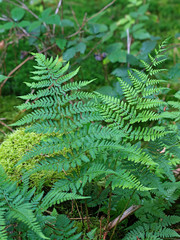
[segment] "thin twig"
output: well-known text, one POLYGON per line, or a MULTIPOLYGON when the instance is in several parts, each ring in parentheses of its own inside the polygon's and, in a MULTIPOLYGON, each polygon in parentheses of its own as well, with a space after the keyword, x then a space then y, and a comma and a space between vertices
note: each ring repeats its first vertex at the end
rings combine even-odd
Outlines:
POLYGON ((84 16, 82 25, 79 27, 78 31, 77 31, 74 33, 66 37, 66 38, 70 38, 80 33, 82 29, 85 25, 86 23, 92 19, 97 16, 108 8, 117 1, 115 0, 114 0, 105 6, 98 12, 92 16, 88 18, 86 18, 87 13, 85 13, 85 16, 84 16))
MULTIPOLYGON (((62 0, 59 0, 57 7, 55 11, 55 15, 57 15, 59 11, 59 9, 62 3, 62 0)), ((55 29, 56 25, 54 23, 53 25, 53 36, 55 33, 55 29)))
MULTIPOLYGON (((28 57, 21 63, 17 66, 10 72, 5 80, 4 80, 0 86, 0 97, 1 95, 2 87, 3 87, 6 82, 7 82, 8 78, 10 78, 14 72, 15 72, 21 67, 28 61, 33 59, 34 57, 35 56, 30 56, 28 57)), ((53 44, 53 45, 39 52, 40 53, 46 52, 47 51, 57 45, 55 44, 53 44)))
POLYGON ((83 60, 87 59, 89 56, 90 54, 91 56, 91 54, 102 41, 102 38, 101 40, 97 42, 95 46, 87 53, 87 55, 83 57, 83 60))
POLYGON ((28 5, 26 5, 22 2, 18 0, 15 0, 21 5, 19 6, 27 11, 37 19, 39 20, 39 17, 26 6, 28 5))
POLYGON ((20 27, 19 27, 26 36, 29 37, 30 35, 24 28, 20 27))
POLYGON ((8 21, 8 19, 6 18, 0 17, 0 20, 3 21, 8 21))
POLYGON ((71 5, 70 4, 71 11, 74 19, 78 27, 80 27, 80 25, 78 21, 75 13, 71 5))
POLYGON ((20 4, 15 3, 14 1, 6 0, 5 1, 7 2, 18 7, 25 9, 27 11, 37 19, 39 20, 39 17, 28 8, 25 4, 20 1, 17 0, 17 2, 20 4))
MULTIPOLYGON (((71 220, 81 220, 82 221, 82 218, 68 218, 71 220)), ((86 220, 87 220, 87 219, 86 215, 83 219, 86 220)))
MULTIPOLYGON (((27 11, 38 20, 40 21, 40 18, 33 12, 26 6, 28 5, 26 5, 22 2, 18 0, 16 0, 19 4, 16 3, 9 0, 4 0, 7 2, 21 8, 27 11)), ((43 24, 47 29, 48 31, 49 29, 49 28, 45 22, 43 22, 43 24)))
POLYGON ((31 56, 30 58, 30 56, 27 58, 21 63, 17 66, 9 73, 7 77, 2 83, 0 86, 0 95, 1 97, 1 92, 2 88, 7 81, 9 77, 10 78, 11 75, 16 71, 23 65, 28 61, 31 59, 33 59, 34 56, 31 56))
POLYGON ((59 0, 58 5, 55 11, 55 14, 58 14, 60 6, 61 6, 62 2, 62 0, 59 0))
POLYGON ((104 7, 98 12, 86 20, 88 21, 92 19, 98 15, 102 12, 106 10, 108 8, 117 1, 115 0, 114 0, 108 4, 104 7))
POLYGON ((87 18, 86 20, 87 13, 85 13, 82 24, 78 30, 74 33, 72 34, 67 36, 66 38, 70 38, 74 36, 75 36, 80 33, 82 29, 85 25, 87 22, 87 18))
POLYGON ((19 5, 14 2, 13 2, 9 0, 5 0, 5 1, 18 7, 21 7, 19 5))
MULTIPOLYGON (((131 38, 129 32, 129 28, 126 29, 127 37, 127 54, 130 54, 131 40, 131 38)), ((128 65, 128 69, 130 66, 129 61, 127 65, 128 65)))
POLYGON ((131 40, 131 38, 129 32, 129 28, 126 29, 127 35, 127 53, 130 54, 131 40))
POLYGON ((78 205, 75 199, 74 201, 76 206, 79 216, 83 222, 83 219, 80 212, 78 205))
POLYGON ((0 124, 4 126, 9 129, 9 130, 13 132, 14 130, 3 122, 1 121, 0 120, 0 124))
POLYGON ((0 132, 5 135, 7 135, 4 131, 0 129, 0 132))

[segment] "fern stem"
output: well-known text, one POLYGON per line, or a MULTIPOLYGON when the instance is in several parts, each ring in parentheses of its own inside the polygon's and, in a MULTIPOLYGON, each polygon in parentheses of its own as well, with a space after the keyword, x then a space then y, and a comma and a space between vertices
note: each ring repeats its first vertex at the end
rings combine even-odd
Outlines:
POLYGON ((82 217, 77 203, 75 199, 74 201, 78 212, 80 218, 82 219, 82 217))

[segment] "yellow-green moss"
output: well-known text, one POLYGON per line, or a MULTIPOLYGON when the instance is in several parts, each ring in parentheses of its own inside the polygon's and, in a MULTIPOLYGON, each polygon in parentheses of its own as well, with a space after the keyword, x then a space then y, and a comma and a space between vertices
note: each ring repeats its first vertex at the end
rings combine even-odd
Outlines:
MULTIPOLYGON (((27 161, 22 164, 15 166, 16 164, 22 157, 26 152, 27 150, 31 150, 32 149, 34 145, 38 144, 44 137, 44 135, 32 133, 26 133, 24 128, 20 128, 6 137, 4 141, 0 146, 0 163, 3 167, 7 173, 9 177, 13 180, 20 180, 24 169, 27 170, 32 169, 36 163, 44 159, 44 156, 38 156, 27 161)), ((33 183, 33 184, 37 186, 40 180, 40 179, 44 178, 45 184, 46 185, 47 185, 51 184, 54 180, 59 178, 63 178, 64 174, 62 171, 62 173, 58 173, 53 171, 42 171, 32 175, 30 179, 33 183)))

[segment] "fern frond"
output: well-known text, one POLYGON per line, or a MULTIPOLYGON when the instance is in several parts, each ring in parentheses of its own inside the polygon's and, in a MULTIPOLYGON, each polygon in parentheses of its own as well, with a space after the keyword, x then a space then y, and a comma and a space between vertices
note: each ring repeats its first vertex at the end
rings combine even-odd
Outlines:
POLYGON ((59 189, 55 189, 51 191, 44 197, 42 204, 39 206, 44 210, 45 210, 53 205, 62 203, 62 202, 70 200, 81 199, 86 199, 89 197, 82 196, 72 193, 68 193, 57 190, 59 189))
POLYGON ((40 238, 44 239, 48 239, 42 232, 41 227, 37 219, 36 214, 34 210, 36 205, 34 201, 32 204, 31 199, 30 199, 32 195, 34 190, 30 190, 30 193, 26 185, 25 186, 21 191, 20 187, 17 187, 17 183, 9 181, 9 180, 3 169, 0 164, 0 207, 1 205, 0 212, 0 234, 2 238, 3 239, 7 239, 7 235, 4 226, 7 220, 13 222, 14 219, 16 219, 17 224, 22 223, 23 223, 30 229, 36 233, 40 238))
POLYGON ((141 225, 135 228, 128 233, 126 235, 123 239, 124 240, 135 239, 133 240, 137 239, 137 237, 143 240, 150 239, 161 239, 179 237, 179 234, 177 233, 173 230, 169 228, 163 227, 162 228, 161 223, 159 220, 159 223, 145 224, 147 223, 140 223, 141 225))
POLYGON ((12 206, 12 211, 8 214, 8 218, 14 218, 20 221, 23 221, 29 227, 40 237, 44 239, 50 239, 46 237, 45 237, 43 233, 41 232, 41 228, 35 217, 33 212, 32 211, 32 205, 28 203, 24 203, 20 205, 19 204, 16 208, 12 206))

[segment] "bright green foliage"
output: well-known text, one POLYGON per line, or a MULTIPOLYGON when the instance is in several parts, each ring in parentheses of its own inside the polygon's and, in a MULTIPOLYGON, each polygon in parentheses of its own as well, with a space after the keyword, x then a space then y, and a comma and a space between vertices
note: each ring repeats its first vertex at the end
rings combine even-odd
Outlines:
MULTIPOLYGON (((158 234, 156 226, 150 226, 153 222, 158 224, 159 219, 165 216, 164 210, 176 201, 178 185, 175 180, 172 170, 174 164, 170 154, 174 154, 178 160, 177 148, 170 143, 170 148, 167 152, 162 148, 168 145, 167 138, 173 138, 175 130, 162 123, 163 119, 161 112, 166 103, 159 99, 158 94, 163 88, 158 85, 163 81, 155 79, 155 74, 161 71, 156 69, 157 65, 162 62, 162 55, 165 45, 164 41, 155 53, 155 57, 150 56, 150 63, 142 62, 145 70, 129 70, 130 84, 119 78, 120 85, 124 93, 124 100, 96 93, 87 93, 80 89, 92 81, 73 82, 73 77, 77 74, 78 70, 67 73, 69 65, 64 66, 57 59, 47 58, 41 54, 34 54, 37 62, 36 70, 33 77, 34 82, 27 85, 32 88, 31 94, 20 97, 27 102, 17 107, 22 110, 30 110, 25 117, 14 124, 19 126, 27 124, 26 131, 41 134, 46 134, 44 138, 22 157, 17 166, 41 155, 43 159, 37 163, 35 167, 25 173, 22 179, 24 181, 33 174, 49 170, 59 173, 65 173, 64 178, 56 181, 51 188, 45 193, 38 206, 42 216, 48 210, 47 218, 52 218, 54 211, 59 223, 64 222, 61 226, 57 225, 59 239, 75 239, 81 238, 68 220, 57 213, 58 206, 65 200, 85 199, 80 202, 86 206, 86 213, 88 207, 97 207, 107 216, 111 210, 115 217, 131 204, 135 203, 142 206, 136 213, 137 218, 143 221, 142 235, 145 239, 146 228, 148 227, 150 236, 158 234), (63 151, 64 148, 69 149, 64 155, 63 151), (49 208, 54 209, 52 213, 49 213, 49 208), (65 232, 60 231, 62 225, 65 232), (146 206, 150 205, 151 209, 146 206)), ((175 232, 171 231, 161 224, 162 236, 175 236, 175 232)), ((51 231, 46 231, 46 235, 52 238, 51 231)))
MULTIPOLYGON (((34 145, 38 144, 41 140, 47 137, 47 135, 45 136, 41 134, 37 134, 32 132, 30 133, 26 133, 24 128, 20 128, 7 136, 3 143, 0 146, 0 163, 3 167, 8 175, 12 180, 17 180, 21 182, 24 169, 25 171, 32 169, 35 165, 37 163, 45 158, 44 156, 40 155, 36 157, 31 159, 27 162, 18 166, 15 166, 19 160, 23 157, 27 150, 31 150, 32 149, 34 145)), ((57 172, 51 171, 43 171, 43 172, 36 174, 38 173, 33 174, 30 179, 31 180, 31 184, 33 184, 37 186, 39 185, 40 181, 44 180, 44 184, 47 185, 51 184, 52 182, 58 179, 63 177, 64 173, 58 174, 57 172)), ((64 154, 66 154, 66 150, 64 148, 63 150, 64 154)))
MULTIPOLYGON (((33 112, 28 114, 16 123, 16 125, 22 125, 26 123, 31 123, 29 131, 48 133, 55 133, 61 136, 54 135, 48 138, 35 147, 32 151, 28 151, 19 163, 26 161, 39 155, 46 155, 45 161, 43 161, 32 171, 49 170, 53 170, 61 173, 63 168, 66 171, 77 166, 81 166, 86 163, 90 169, 92 163, 90 159, 95 159, 97 154, 101 151, 115 149, 123 153, 123 157, 127 157, 132 161, 139 162, 154 166, 155 164, 146 154, 130 145, 123 145, 119 144, 124 135, 123 131, 116 129, 110 129, 109 126, 102 126, 97 122, 104 119, 99 113, 99 105, 96 101, 95 95, 82 92, 74 91, 74 86, 79 88, 90 83, 86 81, 70 84, 65 82, 71 79, 78 71, 78 70, 65 74, 69 66, 67 63, 63 68, 61 62, 59 62, 57 57, 54 62, 53 59, 45 59, 44 55, 40 54, 35 54, 38 65, 35 67, 38 71, 32 72, 36 75, 32 78, 38 82, 34 82, 29 86, 39 88, 31 95, 27 95, 22 98, 31 100, 29 102, 19 106, 20 110, 32 108, 33 112), (58 154, 56 158, 49 158, 49 155, 63 150, 65 148, 72 150, 65 156, 58 154), (130 157, 132 152, 135 157, 130 157), (89 102, 86 101, 90 98, 89 102)), ((112 180, 112 188, 118 187, 135 188, 142 190, 148 190, 148 188, 142 186, 136 177, 124 169, 117 168, 112 174, 114 175, 111 181, 107 181, 108 185, 112 180)), ((107 168, 103 175, 106 176, 107 168)), ((113 171, 110 167, 109 171, 113 171)))
POLYGON ((103 117, 107 123, 111 123, 112 128, 120 129, 125 134, 125 138, 129 138, 132 140, 143 140, 147 141, 154 140, 165 135, 165 127, 153 126, 149 129, 150 122, 155 121, 161 118, 161 115, 157 113, 157 108, 166 104, 159 99, 157 95, 161 90, 163 88, 156 86, 162 81, 160 80, 152 79, 152 77, 164 69, 156 69, 154 68, 167 58, 162 54, 166 45, 166 40, 159 46, 159 49, 155 51, 156 53, 155 57, 150 56, 150 64, 143 61, 141 61, 146 71, 142 71, 134 69, 128 72, 132 85, 129 84, 119 78, 119 81, 125 97, 125 100, 120 100, 114 97, 104 95, 97 93, 103 104, 100 107, 100 112, 103 117), (134 123, 138 123, 138 126, 134 123))

